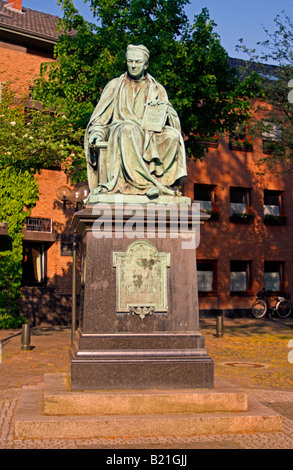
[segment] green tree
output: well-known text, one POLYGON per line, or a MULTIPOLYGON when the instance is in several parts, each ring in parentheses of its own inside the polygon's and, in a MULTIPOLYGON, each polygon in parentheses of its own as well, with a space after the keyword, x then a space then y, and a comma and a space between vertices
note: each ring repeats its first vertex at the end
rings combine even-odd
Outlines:
POLYGON ((210 18, 208 10, 204 8, 191 25, 184 11, 187 0, 88 0, 97 23, 90 23, 84 20, 70 0, 59 0, 64 12, 64 16, 59 25, 62 33, 55 49, 56 62, 42 65, 41 74, 35 85, 35 97, 53 107, 60 106, 71 121, 80 128, 85 127, 105 85, 111 79, 125 71, 125 50, 129 43, 147 45, 151 54, 149 72, 166 87, 170 100, 179 114, 189 156, 200 159, 204 153, 203 147, 199 144, 197 133, 211 136, 219 132, 229 132, 249 118, 251 110, 251 101, 258 89, 258 84, 253 74, 244 80, 240 80, 235 70, 229 67, 227 53, 221 45, 219 36, 214 32, 215 24, 210 18))
POLYGON ((293 171, 293 95, 292 91, 293 85, 293 24, 290 18, 284 11, 274 19, 275 31, 271 32, 267 28, 263 29, 267 35, 267 40, 256 43, 260 50, 259 54, 255 49, 248 49, 241 38, 238 48, 247 53, 249 57, 246 68, 249 72, 252 68, 259 74, 262 88, 262 99, 257 107, 255 117, 251 121, 250 125, 252 135, 262 141, 264 154, 259 163, 263 170, 267 167, 283 173, 293 171))
POLYGON ((65 171, 71 159, 74 158, 78 161, 82 154, 81 146, 82 142, 83 130, 73 126, 68 119, 60 107, 53 110, 45 107, 42 108, 36 103, 34 107, 29 108, 25 106, 26 98, 16 97, 7 84, 4 88, 2 94, 2 99, 0 105, 0 170, 10 167, 14 167, 21 171, 29 171, 36 172, 43 168, 63 165, 65 171))

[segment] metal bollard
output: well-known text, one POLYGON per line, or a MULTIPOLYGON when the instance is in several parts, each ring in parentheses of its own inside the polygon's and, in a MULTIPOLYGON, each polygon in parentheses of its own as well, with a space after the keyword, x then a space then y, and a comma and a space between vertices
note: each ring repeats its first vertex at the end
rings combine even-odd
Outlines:
POLYGON ((216 318, 216 336, 218 337, 222 337, 224 333, 223 332, 223 314, 221 313, 222 314, 218 314, 216 318))
POLYGON ((30 350, 30 328, 29 324, 24 324, 22 325, 21 340, 21 350, 30 350))

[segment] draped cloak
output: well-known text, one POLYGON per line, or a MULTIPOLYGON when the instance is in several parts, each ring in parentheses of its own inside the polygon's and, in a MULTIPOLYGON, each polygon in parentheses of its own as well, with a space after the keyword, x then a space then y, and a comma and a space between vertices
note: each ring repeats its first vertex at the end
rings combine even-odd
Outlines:
POLYGON ((85 153, 87 161, 88 181, 91 194, 98 186, 98 191, 114 193, 118 192, 130 194, 145 194, 148 189, 154 187, 158 188, 160 194, 167 194, 174 195, 174 191, 171 187, 180 184, 187 175, 185 149, 178 115, 170 103, 165 89, 149 73, 140 81, 132 80, 126 73, 112 80, 107 84, 93 113, 88 124, 85 135, 85 153), (146 107, 146 103, 157 99, 167 105, 167 120, 165 126, 160 133, 142 129, 142 122, 146 107), (108 141, 107 150, 107 183, 98 182, 96 156, 89 144, 89 139, 92 135, 96 136, 98 141, 108 141))

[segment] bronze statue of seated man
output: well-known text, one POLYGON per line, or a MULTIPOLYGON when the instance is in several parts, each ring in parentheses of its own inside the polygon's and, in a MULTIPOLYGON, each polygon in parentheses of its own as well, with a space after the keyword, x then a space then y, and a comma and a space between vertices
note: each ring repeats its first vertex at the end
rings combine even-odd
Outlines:
POLYGON ((146 71, 149 59, 149 52, 146 47, 129 45, 126 52, 127 72, 121 76, 110 81, 102 92, 100 99, 90 119, 85 136, 85 152, 87 160, 88 181, 91 194, 108 193, 116 193, 142 195, 146 195, 151 198, 161 195, 178 195, 178 187, 187 175, 185 149, 181 131, 180 121, 176 112, 169 101, 165 89, 150 75, 146 71), (103 178, 99 177, 98 166, 99 153, 96 149, 102 146, 106 147, 105 168, 103 178))

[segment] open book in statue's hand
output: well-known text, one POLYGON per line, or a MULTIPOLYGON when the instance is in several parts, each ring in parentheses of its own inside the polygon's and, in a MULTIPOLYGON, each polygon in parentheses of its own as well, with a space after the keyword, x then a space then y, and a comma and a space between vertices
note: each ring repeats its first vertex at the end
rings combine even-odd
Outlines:
POLYGON ((157 132, 161 132, 165 125, 167 117, 167 104, 163 103, 153 105, 152 103, 147 103, 142 123, 142 128, 145 130, 157 132))

